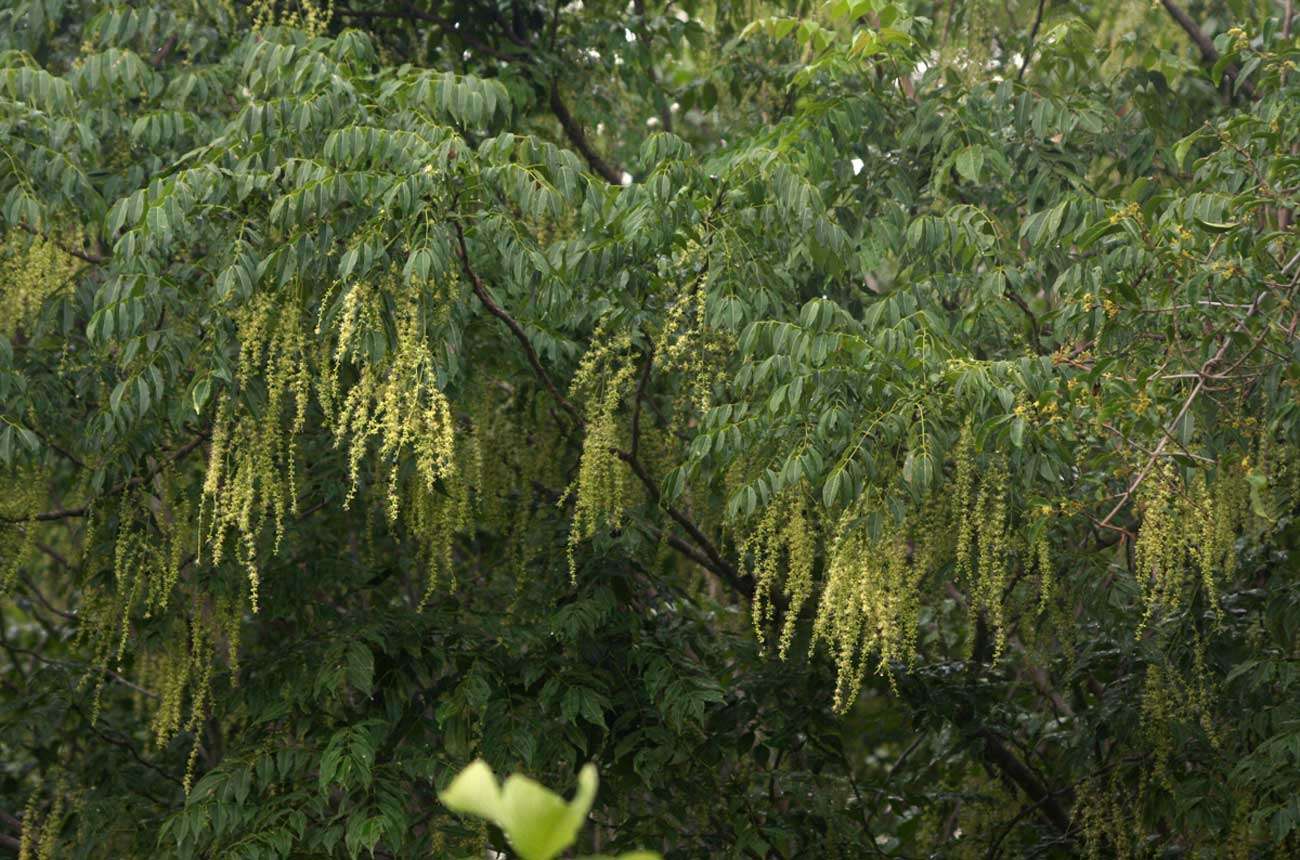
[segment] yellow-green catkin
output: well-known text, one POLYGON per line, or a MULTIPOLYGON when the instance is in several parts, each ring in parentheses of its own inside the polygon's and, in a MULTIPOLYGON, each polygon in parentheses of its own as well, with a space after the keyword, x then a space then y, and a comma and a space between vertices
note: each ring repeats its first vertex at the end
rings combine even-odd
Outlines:
POLYGON ((1236 539, 1245 526, 1249 507, 1249 483, 1241 469, 1223 465, 1212 476, 1196 471, 1185 483, 1168 461, 1154 468, 1138 490, 1137 501, 1141 522, 1134 548, 1134 574, 1143 593, 1144 611, 1140 629, 1145 628, 1157 611, 1184 607, 1194 587, 1199 587, 1216 613, 1221 611, 1218 598, 1221 584, 1234 576, 1237 560, 1236 539))
POLYGON ((952 497, 956 512, 955 518, 957 523, 956 568, 959 580, 970 582, 974 577, 974 553, 976 542, 975 519, 971 514, 974 498, 977 468, 972 430, 969 423, 963 427, 955 453, 955 485, 952 497))
MULTIPOLYGON (((655 339, 655 351, 660 367, 682 374, 690 394, 689 401, 696 412, 701 414, 711 408, 715 386, 724 379, 728 356, 734 352, 734 336, 728 331, 710 326, 708 321, 709 293, 709 275, 706 267, 699 275, 689 281, 673 295, 666 298, 667 310, 664 322, 655 339)), ((706 265, 706 249, 694 243, 683 250, 677 264, 687 269, 706 265)))
POLYGON ((979 547, 978 573, 970 593, 970 603, 973 608, 983 611, 994 637, 994 659, 1000 656, 1005 649, 1006 637, 1004 599, 1010 568, 1010 544, 1008 506, 1009 479, 1005 464, 997 459, 983 481, 975 509, 979 547))
POLYGON ((236 316, 240 340, 240 358, 235 380, 241 392, 249 390, 257 380, 265 386, 266 398, 256 414, 239 395, 222 395, 219 400, 210 443, 208 467, 202 493, 210 560, 215 567, 225 558, 228 533, 236 534, 235 553, 248 578, 250 603, 255 613, 258 609, 260 585, 258 542, 267 526, 271 526, 276 550, 283 538, 288 517, 297 512, 297 451, 295 439, 305 426, 313 379, 300 306, 290 291, 274 295, 260 293, 249 300, 236 316))
POLYGON ((742 553, 748 560, 748 571, 755 580, 752 614, 755 631, 761 647, 766 644, 766 625, 772 620, 774 597, 779 592, 785 594, 787 605, 778 645, 779 658, 786 659, 800 611, 812 593, 814 568, 817 550, 817 537, 814 521, 807 514, 803 498, 806 487, 800 486, 785 489, 766 507, 755 528, 742 546, 742 553))
MULTIPOLYGON (((53 240, 12 229, 0 239, 0 335, 11 337, 34 321, 47 301, 70 289, 84 264, 75 257, 64 251, 53 240)), ((68 247, 80 245, 80 236, 68 236, 68 247)))
POLYGON ((37 793, 33 792, 29 797, 23 813, 18 855, 18 860, 35 860, 37 847, 40 841, 41 831, 37 793))
POLYGON ((1161 665, 1153 663, 1148 666, 1143 686, 1143 696, 1141 705, 1142 721, 1142 730, 1154 757, 1150 775, 1172 792, 1173 788, 1169 775, 1168 766, 1174 750, 1173 726, 1183 710, 1177 679, 1161 665))
POLYGON ((65 824, 67 785, 66 779, 61 776, 47 776, 39 787, 30 794, 23 812, 18 849, 18 860, 54 860, 59 854, 59 838, 65 824), (49 794, 49 807, 42 816, 39 799, 42 794, 49 794), (52 783, 53 791, 48 790, 52 783))
POLYGON ((47 507, 48 472, 42 467, 20 465, 0 474, 0 594, 6 593, 14 587, 24 566, 37 550, 36 529, 33 524, 24 520, 47 507))
POLYGON ((907 526, 892 522, 887 515, 875 514, 883 523, 874 536, 867 523, 869 511, 850 509, 838 522, 828 551, 827 574, 812 630, 812 648, 824 645, 834 656, 838 673, 833 707, 842 713, 855 701, 870 660, 874 655, 877 669, 892 680, 891 663, 914 659, 920 606, 919 584, 922 572, 914 563, 907 526))
POLYGON ((29 524, 16 524, 0 528, 0 594, 9 592, 15 585, 23 566, 30 557, 36 546, 35 537, 36 530, 29 524))
POLYGON ((585 402, 585 433, 576 477, 560 501, 561 505, 573 498, 574 510, 566 551, 571 579, 576 580, 576 548, 581 542, 592 539, 600 530, 620 528, 628 501, 628 471, 617 454, 623 447, 624 432, 618 414, 624 394, 629 391, 637 368, 627 355, 631 344, 628 335, 608 338, 603 325, 599 325, 593 336, 592 346, 584 356, 571 386, 573 396, 585 402))
POLYGON ((1146 624, 1157 606, 1177 605, 1183 595, 1184 559, 1184 543, 1179 514, 1175 475, 1172 465, 1166 462, 1157 467, 1139 489, 1138 504, 1142 519, 1134 549, 1134 572, 1146 604, 1142 627, 1146 624))
MULTIPOLYGON (((340 398, 333 418, 335 445, 346 446, 350 483, 345 505, 351 505, 359 488, 363 463, 373 450, 377 467, 385 472, 385 513, 390 526, 401 520, 418 544, 428 572, 425 601, 438 582, 452 580, 454 538, 467 527, 470 509, 469 485, 464 475, 475 468, 476 446, 472 436, 462 445, 449 399, 440 388, 438 367, 428 331, 429 320, 419 292, 410 291, 397 305, 394 346, 382 362, 363 361, 355 382, 340 398)), ((357 352, 358 333, 375 324, 370 311, 376 306, 363 296, 346 301, 339 332, 338 357, 357 352)), ((358 284, 348 295, 357 296, 364 288, 358 284)))
POLYGON ((1113 768, 1108 772, 1099 773, 1082 781, 1078 787, 1072 815, 1088 860, 1117 860, 1135 857, 1137 841, 1134 834, 1139 830, 1135 826, 1139 809, 1130 790, 1123 782, 1119 768, 1113 768))
POLYGON ((57 783, 51 799, 50 807, 41 828, 41 834, 36 846, 36 860, 53 860, 58 855, 59 837, 64 825, 65 813, 65 797, 67 789, 66 782, 61 778, 57 783))
POLYGON ((955 552, 955 568, 958 580, 966 586, 968 607, 973 616, 982 615, 993 635, 995 658, 1002 654, 1006 643, 1004 597, 1009 579, 1013 554, 1009 506, 1009 478, 1005 462, 1000 458, 993 458, 980 474, 969 425, 963 430, 955 453, 956 470, 953 500, 957 537, 955 552))
POLYGON ((282 26, 302 30, 312 37, 325 35, 334 16, 334 0, 326 0, 322 4, 311 0, 254 0, 250 8, 255 30, 276 26, 282 26))
POLYGON ((400 472, 403 461, 409 456, 426 491, 434 493, 440 482, 452 482, 457 476, 456 430, 449 401, 438 386, 438 371, 419 304, 414 297, 403 304, 398 313, 395 348, 385 364, 364 363, 358 379, 345 396, 335 423, 335 444, 347 443, 350 485, 348 502, 356 495, 362 461, 374 439, 380 464, 388 470, 386 511, 390 521, 395 521, 401 505, 400 472))

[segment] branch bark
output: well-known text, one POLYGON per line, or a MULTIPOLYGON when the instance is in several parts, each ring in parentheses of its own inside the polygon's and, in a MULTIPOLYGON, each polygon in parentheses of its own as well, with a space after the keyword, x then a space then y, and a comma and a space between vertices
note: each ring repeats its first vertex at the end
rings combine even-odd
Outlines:
POLYGON ((586 425, 580 412, 560 391, 545 369, 522 326, 493 299, 486 286, 471 265, 463 228, 459 221, 452 220, 456 241, 455 249, 465 273, 475 294, 488 312, 506 324, 524 351, 527 360, 535 374, 555 400, 557 404, 569 414, 580 428, 586 425))
MULTIPOLYGON (((1211 66, 1218 62, 1220 56, 1212 41, 1200 28, 1183 9, 1171 0, 1161 0, 1161 3, 1167 12, 1187 34, 1199 50, 1205 64, 1211 66)), ((1253 100, 1258 96, 1250 82, 1243 81, 1237 88, 1253 100)), ((1239 74, 1239 68, 1234 64, 1230 64, 1225 70, 1225 74, 1235 85, 1239 74)))
POLYGON ((589 142, 581 126, 573 116, 559 94, 558 83, 553 81, 550 92, 550 105, 566 135, 574 146, 584 157, 593 170, 611 185, 622 186, 622 172, 604 159, 589 142))
MULTIPOLYGON (((163 462, 151 469, 146 473, 116 484, 106 492, 104 496, 111 496, 147 482, 164 469, 166 465, 180 460, 199 446, 207 438, 200 433, 195 439, 178 449, 163 462)), ((69 508, 60 508, 25 517, 9 518, 0 518, 0 522, 16 523, 31 522, 44 522, 83 517, 89 512, 90 506, 69 508)))
POLYGON ((990 728, 982 727, 976 731, 976 737, 983 741, 986 759, 1031 799, 1042 817, 1062 835, 1069 835, 1071 828, 1070 815, 1057 799, 1054 792, 1045 787, 1038 779, 1002 742, 990 728))
POLYGON ((1025 55, 1020 69, 1017 75, 1018 79, 1023 79, 1034 53, 1037 35, 1043 19, 1047 0, 1039 0, 1034 21, 1033 21, 1029 35, 1025 55))

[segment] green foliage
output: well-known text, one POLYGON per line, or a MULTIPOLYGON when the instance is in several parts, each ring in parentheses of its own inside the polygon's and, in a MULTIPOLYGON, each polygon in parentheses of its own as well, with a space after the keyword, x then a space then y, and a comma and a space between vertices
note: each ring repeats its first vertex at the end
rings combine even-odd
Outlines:
POLYGON ((0 845, 22 857, 392 857, 623 852, 649 844, 667 857, 1062 856, 1283 856, 1300 846, 1298 660, 1300 645, 1300 360, 1297 344, 1300 47, 1287 3, 930 2, 505 4, 0 0, 0 845), (581 787, 569 805, 531 780, 581 787), (593 761, 609 791, 594 796, 593 761))

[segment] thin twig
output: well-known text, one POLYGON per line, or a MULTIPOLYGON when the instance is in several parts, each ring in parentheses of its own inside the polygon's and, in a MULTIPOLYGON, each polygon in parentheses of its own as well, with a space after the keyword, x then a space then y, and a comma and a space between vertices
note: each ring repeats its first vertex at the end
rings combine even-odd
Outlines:
MULTIPOLYGON (((170 464, 178 461, 198 447, 207 437, 200 433, 195 439, 183 446, 163 461, 143 475, 137 476, 119 483, 108 490, 103 496, 113 496, 133 487, 145 484, 170 464)), ((0 518, 0 522, 18 523, 27 522, 44 522, 83 517, 90 511, 90 505, 73 508, 60 508, 24 517, 10 518, 0 518)))
MULTIPOLYGON (((24 575, 20 573, 19 577, 23 584, 35 595, 37 599, 46 609, 67 620, 78 621, 77 615, 55 607, 50 602, 36 586, 24 575)), ((51 556, 61 561, 66 567, 67 563, 56 553, 41 543, 42 550, 54 554, 51 556)))
POLYGON ((1047 0, 1039 0, 1036 13, 1028 39, 1028 43, 1023 61, 1017 77, 1022 80, 1032 58, 1035 48, 1036 37, 1043 19, 1045 8, 1047 4, 1047 0))
MULTIPOLYGON (((1166 426, 1161 438, 1144 465, 1107 515, 1096 525, 1106 527, 1127 503, 1133 494, 1144 481, 1163 452, 1175 429, 1187 413, 1210 377, 1210 370, 1222 359, 1231 343, 1231 334, 1225 334, 1214 354, 1202 364, 1197 373, 1197 382, 1174 417, 1166 426)), ((1239 321, 1237 327, 1241 328, 1247 320, 1257 312, 1265 293, 1260 293, 1252 303, 1251 308, 1243 319, 1239 321)))
MULTIPOLYGON (((1198 48, 1206 65, 1212 66, 1218 62, 1220 56, 1212 41, 1180 6, 1170 0, 1160 0, 1163 6, 1169 14, 1187 34, 1198 48)), ((1243 92, 1253 100, 1258 96, 1254 88, 1248 81, 1238 82, 1239 68, 1234 64, 1229 64, 1224 71, 1226 76, 1243 92)))
POLYGON ((640 422, 643 402, 648 384, 654 359, 654 345, 652 340, 648 347, 634 398, 631 422, 631 427, 629 452, 633 458, 637 456, 640 438, 640 422))
POLYGON ((91 264, 101 264, 107 261, 108 257, 93 252, 89 252, 68 246, 61 242, 45 235, 37 229, 24 221, 20 221, 17 226, 34 236, 53 242, 61 251, 91 264))

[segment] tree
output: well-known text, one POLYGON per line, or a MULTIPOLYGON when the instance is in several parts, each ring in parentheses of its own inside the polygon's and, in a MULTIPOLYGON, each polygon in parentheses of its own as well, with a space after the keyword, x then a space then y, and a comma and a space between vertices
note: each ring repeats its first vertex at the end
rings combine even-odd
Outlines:
POLYGON ((0 10, 0 403, 2 647, 0 842, 18 856, 421 857, 504 850, 501 834, 439 805, 436 794, 472 759, 567 790, 593 761, 605 787, 577 847, 582 854, 654 849, 666 857, 1061 856, 1270 856, 1300 848, 1298 492, 1299 75, 1292 3, 1176 5, 848 0, 817 4, 310 2, 100 4, 89 0, 8 0, 0 10))

